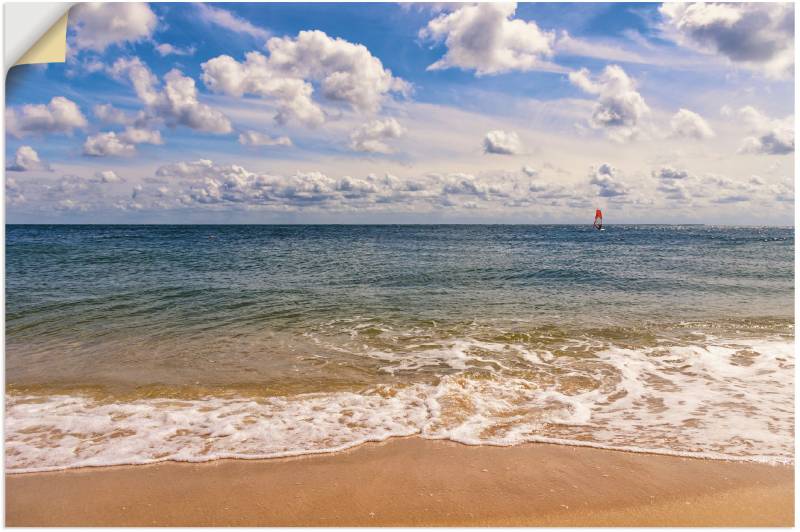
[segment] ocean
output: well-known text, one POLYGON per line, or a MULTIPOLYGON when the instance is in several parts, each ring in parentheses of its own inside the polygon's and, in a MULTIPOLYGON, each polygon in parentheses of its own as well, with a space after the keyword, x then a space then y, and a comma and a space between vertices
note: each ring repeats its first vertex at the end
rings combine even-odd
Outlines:
POLYGON ((793 463, 794 401, 794 228, 634 225, 608 225, 603 233, 578 225, 218 226, 88 226, 8 225, 6 231, 6 465, 9 473, 104 465, 289 456, 346 449, 360 443, 410 435, 475 444, 509 445, 543 442, 708 458, 793 463))

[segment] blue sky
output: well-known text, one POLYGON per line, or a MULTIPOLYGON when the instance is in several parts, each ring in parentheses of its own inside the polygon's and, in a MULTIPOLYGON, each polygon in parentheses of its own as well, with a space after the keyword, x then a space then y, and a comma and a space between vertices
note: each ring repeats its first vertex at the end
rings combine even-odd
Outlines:
POLYGON ((793 6, 789 4, 252 4, 84 4, 70 11, 67 63, 14 67, 7 76, 6 141, 6 210, 8 222, 207 223, 585 222, 601 207, 610 222, 793 223, 794 81, 793 6))

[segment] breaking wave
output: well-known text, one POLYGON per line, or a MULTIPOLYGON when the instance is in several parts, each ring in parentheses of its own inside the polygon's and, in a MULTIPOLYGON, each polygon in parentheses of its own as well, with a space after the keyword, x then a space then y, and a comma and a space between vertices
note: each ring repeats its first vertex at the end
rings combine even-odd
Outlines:
POLYGON ((86 394, 7 393, 6 399, 6 467, 11 474, 79 467, 153 463, 166 460, 196 462, 227 458, 269 458, 338 451, 367 442, 412 435, 433 439, 447 439, 467 444, 513 445, 528 442, 543 442, 717 459, 793 463, 794 401, 793 393, 794 345, 787 337, 730 339, 708 336, 692 344, 669 345, 661 341, 650 347, 596 346, 567 353, 558 350, 530 349, 519 343, 463 339, 428 345, 411 345, 403 352, 371 350, 364 354, 378 362, 382 373, 389 376, 433 369, 436 376, 423 382, 394 382, 354 391, 303 394, 288 396, 229 395, 182 399, 94 397, 86 394))

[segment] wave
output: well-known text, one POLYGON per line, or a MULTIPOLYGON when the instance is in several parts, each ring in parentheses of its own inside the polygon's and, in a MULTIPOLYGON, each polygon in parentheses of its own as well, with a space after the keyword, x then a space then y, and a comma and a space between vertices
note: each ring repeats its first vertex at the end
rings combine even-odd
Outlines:
POLYGON ((6 466, 9 473, 170 461, 198 462, 226 458, 270 458, 339 451, 367 442, 412 435, 473 445, 514 445, 529 442, 553 443, 711 459, 793 463, 794 403, 793 399, 794 343, 783 337, 728 339, 706 335, 691 344, 669 345, 661 341, 650 347, 587 346, 577 342, 568 350, 530 350, 519 344, 465 338, 433 345, 409 344, 404 352, 370 351, 365 354, 377 361, 387 376, 435 374, 436 378, 374 386, 358 391, 303 394, 282 397, 242 396, 210 396, 186 399, 144 397, 124 400, 76 394, 6 394, 6 466))

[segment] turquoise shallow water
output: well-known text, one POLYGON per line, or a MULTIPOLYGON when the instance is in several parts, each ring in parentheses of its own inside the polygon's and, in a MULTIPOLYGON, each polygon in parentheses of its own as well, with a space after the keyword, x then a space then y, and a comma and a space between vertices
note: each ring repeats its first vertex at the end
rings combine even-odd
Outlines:
POLYGON ((677 453, 786 459, 792 455, 794 229, 691 226, 610 226, 602 233, 583 226, 6 226, 6 371, 8 390, 7 464, 13 469, 144 462, 166 458, 196 460, 227 456, 271 456, 345 447, 364 440, 415 433, 473 443, 507 444, 546 440, 677 453), (115 433, 123 418, 131 422, 122 434, 115 433), (90 436, 96 444, 79 443, 90 436))

